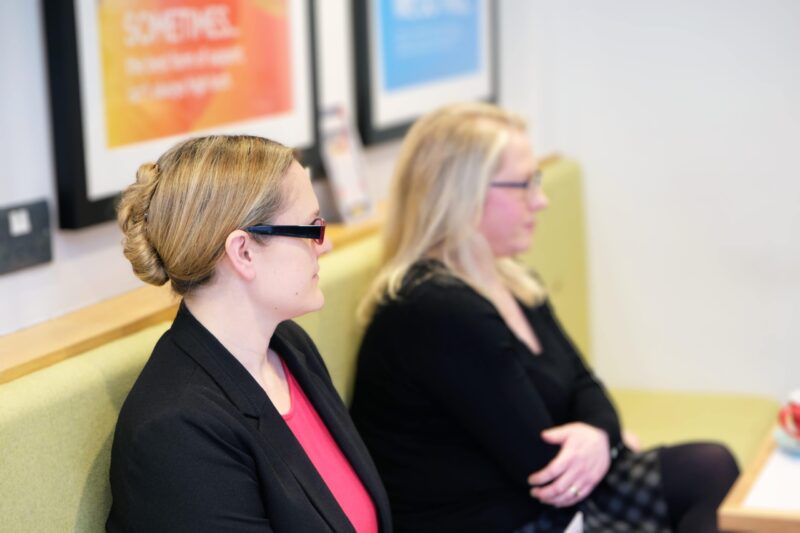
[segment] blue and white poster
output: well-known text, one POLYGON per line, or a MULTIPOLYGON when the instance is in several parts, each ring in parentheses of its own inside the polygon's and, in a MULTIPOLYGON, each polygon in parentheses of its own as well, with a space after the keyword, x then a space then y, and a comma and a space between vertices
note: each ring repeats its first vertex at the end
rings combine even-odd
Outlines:
POLYGON ((389 91, 460 76, 478 73, 481 66, 481 24, 480 2, 476 0, 430 0, 426 1, 404 0, 381 0, 380 21, 381 47, 383 51, 383 68, 382 75, 384 88, 389 91))
POLYGON ((494 27, 496 0, 355 0, 356 49, 358 82, 359 125, 365 142, 369 143, 402 135, 410 123, 422 114, 450 103, 474 100, 493 100, 496 96, 494 71, 496 59, 494 27))

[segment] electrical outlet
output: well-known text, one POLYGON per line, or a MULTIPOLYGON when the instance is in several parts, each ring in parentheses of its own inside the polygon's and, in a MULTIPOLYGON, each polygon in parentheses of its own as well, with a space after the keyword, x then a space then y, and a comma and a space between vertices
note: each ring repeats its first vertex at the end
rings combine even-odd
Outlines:
POLYGON ((0 208, 0 275, 51 261, 52 255, 50 221, 48 204, 46 200, 11 206, 0 208))

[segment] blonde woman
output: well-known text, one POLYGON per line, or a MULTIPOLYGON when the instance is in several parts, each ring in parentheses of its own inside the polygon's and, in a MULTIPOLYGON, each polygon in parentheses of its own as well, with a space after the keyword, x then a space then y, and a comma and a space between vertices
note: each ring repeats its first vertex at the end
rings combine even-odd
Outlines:
POLYGON ((285 146, 262 138, 246 136, 215 136, 188 140, 169 150, 155 163, 140 166, 135 183, 123 194, 117 215, 124 234, 124 252, 138 278, 157 286, 168 282, 183 301, 171 327, 159 341, 122 407, 114 437, 111 461, 112 506, 106 529, 115 532, 235 532, 391 531, 388 501, 374 466, 329 378, 325 365, 310 338, 290 319, 322 307, 324 298, 319 288, 319 256, 330 249, 317 201, 306 173, 285 146))
POLYGON ((511 258, 529 248, 539 213, 549 203, 540 188, 540 173, 521 119, 490 104, 467 104, 440 109, 417 121, 404 141, 390 194, 382 267, 362 310, 369 323, 362 343, 351 413, 375 460, 389 494, 396 531, 435 532, 561 531, 579 508, 584 514, 586 531, 715 531, 715 509, 738 473, 735 461, 724 447, 713 444, 692 444, 636 453, 623 444, 618 417, 600 382, 586 366, 556 319, 541 284, 511 258))

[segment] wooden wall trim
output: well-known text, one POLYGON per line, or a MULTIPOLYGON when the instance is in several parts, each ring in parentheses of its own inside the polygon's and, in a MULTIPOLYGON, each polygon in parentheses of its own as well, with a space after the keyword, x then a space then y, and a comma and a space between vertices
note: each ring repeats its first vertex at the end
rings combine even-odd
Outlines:
MULTIPOLYGON (((13 333, 0 337, 0 385, 112 341, 173 318, 177 310, 179 299, 172 294, 169 285, 159 287, 145 286, 13 333)), ((335 248, 345 246, 377 232, 381 219, 377 217, 363 223, 352 225, 331 224, 326 233, 335 248)))

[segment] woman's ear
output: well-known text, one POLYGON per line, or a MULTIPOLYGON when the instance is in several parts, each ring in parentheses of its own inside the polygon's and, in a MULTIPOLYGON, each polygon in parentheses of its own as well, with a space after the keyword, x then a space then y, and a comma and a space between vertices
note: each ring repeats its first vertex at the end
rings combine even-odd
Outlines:
POLYGON ((233 271, 244 280, 250 281, 255 278, 256 273, 255 266, 255 256, 253 248, 255 244, 249 234, 242 230, 237 229, 230 233, 226 239, 225 244, 225 255, 233 271))

